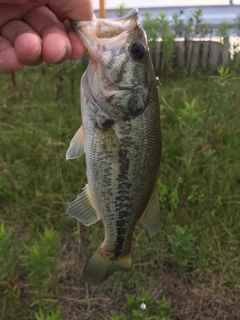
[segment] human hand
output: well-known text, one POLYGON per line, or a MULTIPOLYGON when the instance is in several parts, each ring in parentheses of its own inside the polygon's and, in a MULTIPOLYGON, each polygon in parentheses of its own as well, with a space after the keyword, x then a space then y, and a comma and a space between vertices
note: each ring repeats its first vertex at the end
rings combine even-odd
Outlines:
POLYGON ((76 34, 71 29, 67 18, 86 21, 93 19, 93 9, 91 0, 0 0, 0 72, 9 72, 21 69, 24 65, 35 66, 39 64, 43 61, 47 63, 60 63, 68 59, 75 59, 81 57, 86 50, 76 34))

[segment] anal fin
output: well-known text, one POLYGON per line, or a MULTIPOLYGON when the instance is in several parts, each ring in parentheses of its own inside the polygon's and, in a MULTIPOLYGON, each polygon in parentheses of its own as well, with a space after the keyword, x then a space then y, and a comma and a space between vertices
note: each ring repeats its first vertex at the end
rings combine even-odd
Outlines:
POLYGON ((153 192, 146 208, 143 214, 139 220, 141 226, 145 231, 149 239, 156 235, 160 227, 160 222, 161 218, 160 213, 160 207, 157 189, 155 185, 153 192))
POLYGON ((69 147, 66 154, 66 160, 73 159, 80 157, 84 152, 85 138, 85 134, 83 124, 78 130, 72 139, 69 147))
POLYGON ((91 225, 97 222, 100 218, 97 214, 96 210, 93 203, 90 191, 88 187, 88 185, 86 185, 83 189, 82 193, 80 193, 77 197, 69 206, 67 210, 67 214, 74 218, 82 223, 87 226, 91 225))

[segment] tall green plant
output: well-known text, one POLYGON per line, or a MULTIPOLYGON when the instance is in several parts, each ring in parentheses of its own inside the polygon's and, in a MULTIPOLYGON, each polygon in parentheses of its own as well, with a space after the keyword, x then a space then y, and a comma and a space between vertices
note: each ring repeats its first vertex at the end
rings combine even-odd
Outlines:
POLYGON ((197 35, 201 33, 202 16, 202 10, 200 9, 196 9, 195 11, 194 9, 193 16, 195 24, 194 27, 195 35, 197 35))
POLYGON ((118 8, 116 10, 116 15, 119 17, 121 17, 125 15, 126 13, 126 9, 124 4, 120 4, 118 8))
POLYGON ((6 228, 4 224, 2 224, 4 223, 0 224, 0 279, 1 283, 9 284, 13 284, 16 273, 16 268, 18 261, 17 256, 17 252, 15 244, 13 237, 13 229, 9 228, 6 228))
POLYGON ((184 28, 184 24, 182 20, 180 19, 180 15, 178 13, 174 13, 172 16, 173 22, 172 28, 175 34, 175 36, 183 37, 181 36, 183 36, 184 28))
POLYGON ((185 26, 185 40, 190 40, 193 35, 194 31, 194 23, 193 19, 190 19, 185 26))
POLYGON ((1 293, 0 305, 2 308, 2 316, 5 317, 5 309, 8 309, 9 314, 16 318, 18 317, 19 301, 19 297, 20 291, 17 284, 18 272, 17 274, 18 256, 18 247, 13 235, 14 235, 13 229, 7 227, 2 223, 0 226, 0 289, 1 293))
POLYGON ((236 18, 234 20, 234 26, 237 33, 237 36, 240 37, 240 14, 239 12, 236 16, 236 18))
POLYGON ((229 34, 231 25, 227 22, 222 22, 219 26, 217 30, 217 31, 216 35, 220 38, 220 42, 225 46, 228 46, 229 42, 229 34))
POLYGON ((156 41, 157 38, 159 34, 158 35, 159 26, 158 22, 158 18, 153 18, 150 12, 148 11, 146 11, 143 15, 143 27, 147 34, 148 40, 152 41, 156 41))
POLYGON ((149 47, 151 53, 154 53, 156 49, 156 43, 158 36, 159 38, 158 25, 158 18, 153 18, 150 12, 146 11, 143 16, 143 27, 147 34, 149 47))
POLYGON ((172 59, 175 46, 175 36, 171 29, 170 23, 168 19, 167 18, 165 13, 161 13, 158 18, 159 32, 161 36, 162 40, 162 52, 164 64, 164 72, 166 77, 166 72, 170 70, 170 62, 172 59))
POLYGON ((42 307, 46 306, 50 303, 55 301, 50 299, 53 294, 53 298, 56 292, 55 275, 57 268, 57 260, 59 252, 59 243, 60 239, 58 233, 52 229, 45 229, 43 234, 39 234, 39 240, 34 240, 33 244, 25 247, 25 253, 22 257, 23 265, 27 273, 27 277, 29 281, 32 288, 33 299, 32 300, 31 306, 38 305, 42 307), (51 292, 52 293, 49 298, 48 289, 52 289, 51 292))
POLYGON ((177 225, 176 224, 174 233, 170 238, 171 248, 174 255, 174 257, 179 264, 184 266, 188 264, 191 259, 195 256, 194 247, 193 245, 194 243, 195 238, 191 231, 189 230, 187 226, 183 226, 177 225))
POLYGON ((35 311, 35 320, 61 320, 61 315, 59 310, 53 311, 49 314, 45 315, 43 310, 41 308, 39 312, 40 313, 36 313, 35 311))
POLYGON ((166 297, 164 296, 159 300, 153 303, 153 299, 151 295, 148 291, 143 290, 138 297, 128 294, 126 296, 126 301, 125 312, 120 314, 112 313, 111 320, 129 320, 133 319, 144 320, 148 319, 163 320, 170 320, 171 316, 172 310, 170 303, 166 297), (144 303, 144 308, 142 309, 139 307, 144 303))
POLYGON ((200 28, 200 36, 204 38, 205 36, 212 33, 212 29, 210 27, 209 23, 201 23, 200 28))
POLYGON ((170 23, 165 13, 161 13, 158 18, 158 29, 161 36, 168 32, 169 32, 170 28, 170 23))

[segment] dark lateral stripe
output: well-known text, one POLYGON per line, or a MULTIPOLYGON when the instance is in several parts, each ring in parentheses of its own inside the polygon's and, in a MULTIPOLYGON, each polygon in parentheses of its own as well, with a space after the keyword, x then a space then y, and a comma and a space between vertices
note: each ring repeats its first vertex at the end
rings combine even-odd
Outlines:
POLYGON ((127 228, 129 221, 130 213, 132 210, 132 206, 130 202, 130 192, 132 184, 128 179, 129 175, 129 169, 130 161, 128 156, 129 154, 127 148, 121 148, 118 155, 120 164, 119 169, 119 173, 117 178, 118 184, 118 188, 116 200, 116 210, 118 217, 116 224, 116 228, 117 234, 114 253, 116 258, 121 255, 126 235, 127 228))

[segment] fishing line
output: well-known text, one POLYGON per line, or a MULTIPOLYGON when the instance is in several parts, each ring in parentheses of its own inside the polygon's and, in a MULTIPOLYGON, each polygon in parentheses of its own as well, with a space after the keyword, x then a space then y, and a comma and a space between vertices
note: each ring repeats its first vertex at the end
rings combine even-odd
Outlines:
MULTIPOLYGON (((189 129, 194 133, 196 134, 196 132, 190 127, 185 123, 182 120, 175 112, 166 101, 163 97, 162 99, 163 101, 167 106, 174 114, 179 120, 180 121, 189 129)), ((234 179, 233 178, 233 182, 239 186, 240 186, 240 183, 238 182, 234 179)), ((225 170, 225 166, 223 165, 219 162, 217 162, 219 166, 223 167, 225 170)), ((199 137, 198 133, 197 136, 198 137, 199 137)))
MULTIPOLYGON (((162 100, 166 105, 173 113, 177 118, 180 122, 182 122, 185 127, 186 127, 194 133, 199 137, 199 135, 195 132, 197 131, 195 131, 184 122, 182 120, 177 114, 166 101, 165 99, 161 97, 162 100)), ((158 83, 159 83, 161 87, 163 87, 162 83, 160 81, 158 76, 155 77, 155 78, 158 83)), ((237 180, 233 179, 233 182, 239 186, 240 186, 240 184, 237 180)), ((220 166, 225 169, 225 166, 219 162, 217 162, 219 166, 220 166)))
MULTIPOLYGON (((177 118, 180 122, 182 122, 184 126, 185 126, 189 129, 194 133, 196 133, 195 131, 184 122, 182 120, 170 106, 166 101, 165 99, 161 97, 162 100, 166 105, 173 113, 177 118)), ((158 76, 155 77, 155 78, 158 83, 159 83, 161 87, 163 87, 162 83, 160 81, 158 76)))
POLYGON ((173 113, 178 119, 179 121, 183 123, 183 125, 187 127, 189 129, 194 133, 196 133, 195 131, 184 122, 182 120, 170 106, 166 101, 164 98, 161 98, 163 101, 167 106, 173 113))

